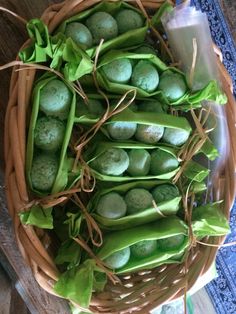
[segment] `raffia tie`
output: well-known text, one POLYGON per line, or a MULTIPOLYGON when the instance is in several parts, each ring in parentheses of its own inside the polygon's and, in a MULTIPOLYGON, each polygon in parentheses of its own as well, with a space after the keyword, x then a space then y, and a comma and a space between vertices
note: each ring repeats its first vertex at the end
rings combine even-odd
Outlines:
POLYGON ((108 269, 103 261, 95 255, 91 249, 83 239, 82 237, 78 236, 77 238, 73 238, 73 240, 77 242, 90 256, 91 257, 96 261, 97 266, 101 268, 106 274, 108 277, 113 283, 113 284, 120 283, 121 283, 120 279, 111 271, 108 269))
MULTIPOLYGON (((134 100, 136 96, 136 90, 129 90, 123 95, 116 105, 111 111, 109 104, 105 113, 101 119, 88 130, 85 134, 80 137, 79 144, 78 144, 73 148, 76 152, 76 157, 74 162, 73 171, 77 171, 76 170, 78 166, 78 162, 80 161, 82 168, 82 190, 87 191, 89 190, 91 192, 91 188, 88 188, 91 178, 95 183, 95 180, 92 175, 91 172, 90 168, 87 163, 83 160, 82 153, 84 148, 92 139, 97 133, 105 122, 113 116, 121 112, 129 106, 134 100), (127 103, 123 103, 126 97, 133 92, 133 95, 131 99, 129 99, 127 103)), ((94 188, 94 183, 93 186, 94 188)))
POLYGON ((85 218, 87 224, 89 235, 94 246, 100 247, 103 243, 103 238, 102 233, 99 227, 96 222, 93 218, 88 212, 86 207, 80 199, 76 193, 73 196, 76 204, 78 205, 82 212, 85 218), (94 237, 94 233, 95 231, 95 235, 94 237), (96 239, 97 237, 98 239, 98 240, 96 239))
MULTIPOLYGON (((97 69, 98 58, 101 47, 103 43, 103 40, 101 40, 99 45, 96 50, 94 65, 93 72, 93 80, 98 92, 100 93, 105 100, 107 105, 106 111, 99 121, 92 126, 88 131, 81 136, 77 144, 76 143, 74 149, 76 152, 76 157, 74 162, 73 171, 77 171, 76 170, 78 166, 78 162, 80 161, 82 168, 82 190, 87 191, 90 180, 94 176, 92 176, 90 168, 84 160, 82 156, 82 152, 84 148, 92 139, 97 133, 105 122, 113 116, 121 112, 129 106, 133 102, 136 97, 137 92, 136 89, 132 89, 126 92, 120 99, 114 108, 110 109, 110 103, 108 98, 106 94, 101 90, 97 81, 96 73, 97 69), (125 104, 124 102, 131 93, 131 97, 125 104)), ((91 191, 91 188, 88 189, 91 191)), ((94 187, 94 183, 92 186, 94 187)))
POLYGON ((190 110, 193 119, 196 126, 196 128, 192 135, 188 140, 186 143, 179 152, 178 155, 178 159, 182 160, 183 162, 179 170, 173 179, 173 183, 176 183, 178 181, 188 164, 192 159, 195 154, 200 151, 200 150, 206 141, 208 138, 209 140, 208 134, 215 129, 216 123, 215 124, 211 129, 204 129, 205 124, 210 114, 214 115, 214 114, 211 110, 211 106, 209 106, 208 109, 202 108, 199 113, 198 117, 193 109, 190 110), (203 116, 203 112, 206 112, 205 116, 203 116))
POLYGON ((25 25, 27 24, 27 20, 25 20, 25 19, 14 12, 4 7, 0 6, 0 11, 5 12, 13 16, 18 20, 25 25))
POLYGON ((166 217, 168 216, 166 216, 162 213, 160 209, 156 203, 155 200, 152 200, 152 203, 157 212, 160 216, 164 218, 166 217))
POLYGON ((46 66, 35 63, 23 63, 22 61, 18 61, 16 60, 5 64, 5 65, 0 66, 0 71, 4 70, 10 67, 20 66, 18 67, 20 68, 15 69, 15 73, 16 72, 24 70, 32 70, 36 69, 46 71, 54 74, 59 77, 64 81, 66 85, 70 86, 72 90, 73 90, 78 94, 84 99, 88 98, 87 97, 86 95, 79 84, 77 82, 75 83, 67 81, 62 74, 62 73, 56 70, 46 66))
POLYGON ((68 201, 74 193, 76 193, 81 192, 81 188, 78 188, 74 187, 74 188, 57 193, 38 199, 35 199, 30 202, 29 203, 24 205, 20 210, 21 211, 29 209, 33 206, 38 205, 45 209, 58 205, 63 202, 68 201))
POLYGON ((96 134, 104 123, 113 116, 121 112, 125 109, 133 102, 136 97, 136 91, 137 90, 134 89, 127 91, 121 98, 116 105, 111 111, 110 109, 110 105, 107 106, 107 109, 105 113, 99 121, 90 129, 83 135, 79 141, 79 144, 74 148, 77 152, 76 161, 76 166, 81 154, 82 150, 88 143, 96 134), (124 104, 125 103, 123 103, 125 99, 129 94, 133 94, 132 98, 128 100, 128 102, 124 104))
POLYGON ((136 2, 138 6, 148 21, 148 23, 152 32, 160 42, 162 46, 165 50, 170 58, 171 62, 174 63, 174 59, 172 54, 168 46, 165 42, 161 35, 156 28, 152 25, 152 21, 149 16, 146 10, 143 5, 141 0, 136 0, 136 2))
POLYGON ((81 188, 84 192, 90 193, 93 192, 94 189, 96 185, 96 179, 95 177, 91 175, 91 171, 90 168, 84 160, 81 154, 80 160, 82 168, 81 172, 81 176, 80 180, 81 188))

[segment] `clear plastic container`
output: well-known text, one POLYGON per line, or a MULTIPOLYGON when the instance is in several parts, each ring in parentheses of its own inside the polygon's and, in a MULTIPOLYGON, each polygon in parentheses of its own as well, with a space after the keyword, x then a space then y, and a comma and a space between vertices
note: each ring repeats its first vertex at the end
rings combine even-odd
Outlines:
POLYGON ((216 57, 213 48, 210 31, 206 14, 199 11, 185 3, 178 6, 162 17, 162 22, 168 37, 168 40, 176 61, 180 63, 180 68, 186 73, 188 81, 193 91, 194 90, 198 90, 206 86, 210 80, 218 80, 219 76, 217 70, 216 57), (196 44, 196 61, 192 77, 190 77, 193 63, 194 49, 193 40, 196 44))
MULTIPOLYGON (((162 18, 162 23, 167 35, 171 50, 173 54, 175 61, 179 62, 181 70, 186 74, 190 87, 193 91, 198 90, 204 87, 212 80, 217 80, 220 87, 220 77, 218 73, 216 56, 214 52, 212 40, 206 14, 196 10, 195 7, 190 6, 190 1, 188 1, 183 4, 177 6, 171 11, 165 14, 162 18), (193 63, 195 53, 195 64, 193 63)), ((208 187, 210 188, 213 183, 215 178, 220 174, 221 167, 225 162, 229 153, 229 149, 227 146, 228 140, 228 129, 224 107, 211 102, 205 102, 201 105, 207 109, 211 106, 212 112, 216 120, 216 127, 209 135, 210 138, 215 146, 218 150, 219 156, 216 160, 212 162, 201 157, 199 157, 199 162, 211 169, 210 175, 208 179, 208 187)), ((210 117, 205 125, 210 129, 212 122, 210 117)))

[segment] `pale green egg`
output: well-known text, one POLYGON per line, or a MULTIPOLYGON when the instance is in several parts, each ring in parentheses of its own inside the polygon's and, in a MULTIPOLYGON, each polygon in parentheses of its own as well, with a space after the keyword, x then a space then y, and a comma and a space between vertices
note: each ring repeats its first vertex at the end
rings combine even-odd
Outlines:
POLYGON ((46 192, 46 191, 50 191, 53 186, 58 170, 59 164, 58 159, 55 155, 45 154, 47 153, 42 153, 34 157, 32 164, 31 173, 31 177, 32 185, 34 189, 46 192))
POLYGON ((104 258, 104 262, 109 268, 114 269, 118 269, 126 265, 128 262, 130 258, 130 248, 128 247, 126 248, 125 248, 116 252, 115 252, 105 259, 104 258))
POLYGON ((153 199, 152 195, 148 190, 141 188, 134 188, 127 192, 125 196, 125 201, 127 205, 127 210, 128 214, 135 214, 151 207, 153 207, 153 203, 152 205, 153 199))

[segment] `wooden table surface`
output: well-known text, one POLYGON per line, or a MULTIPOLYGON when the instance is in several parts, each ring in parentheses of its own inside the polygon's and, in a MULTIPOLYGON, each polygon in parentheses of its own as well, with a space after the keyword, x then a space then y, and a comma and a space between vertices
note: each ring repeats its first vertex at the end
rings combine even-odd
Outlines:
MULTIPOLYGON (((66 302, 60 299, 50 295, 41 289, 33 277, 30 269, 25 263, 17 247, 14 236, 11 220, 7 212, 7 209, 4 190, 4 182, 3 139, 4 119, 5 111, 8 99, 8 92, 11 70, 5 70, 0 73, 0 163, 0 263, 8 274, 12 281, 15 288, 21 296, 31 313, 36 314, 52 313, 63 314, 69 313, 68 306, 66 302)), ((27 34, 24 26, 13 17, 0 11, 0 65, 13 61, 19 49, 26 39, 27 34)), ((11 10, 28 20, 34 17, 40 17, 45 8, 51 4, 60 1, 37 0, 23 0, 19 1, 15 0, 0 0, 0 6, 11 10)), ((9 312, 13 314, 21 314, 26 313, 19 308, 17 309, 13 307, 9 312)), ((1 305, 0 307, 0 314, 8 314, 1 305)), ((1 282, 0 283, 0 292, 1 290, 1 282)))

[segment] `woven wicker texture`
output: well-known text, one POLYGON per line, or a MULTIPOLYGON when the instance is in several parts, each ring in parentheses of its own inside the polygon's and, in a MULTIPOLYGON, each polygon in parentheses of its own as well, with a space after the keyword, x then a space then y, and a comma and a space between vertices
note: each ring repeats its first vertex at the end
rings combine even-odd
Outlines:
MULTIPOLYGON (((50 242, 48 235, 34 227, 22 225, 19 219, 18 213, 27 206, 32 199, 26 186, 25 173, 25 158, 27 125, 30 112, 30 100, 36 69, 18 65, 13 68, 9 95, 10 96, 5 119, 5 148, 7 197, 9 211, 14 222, 15 232, 19 247, 26 261, 30 266, 38 283, 47 291, 54 294, 53 285, 58 277, 59 273, 52 256, 45 248, 45 244, 50 242), (15 71, 20 67, 21 71, 15 71)), ((215 258, 219 244, 223 243, 224 237, 216 237, 204 241, 217 246, 207 246, 199 244, 191 248, 186 263, 182 264, 165 265, 149 271, 144 271, 121 277, 122 284, 114 285, 109 282, 103 292, 93 296, 91 303, 90 310, 95 313, 146 313, 168 300, 172 300, 182 295, 193 286, 197 279, 208 270, 215 258)), ((232 87, 231 80, 220 59, 220 53, 215 49, 218 55, 218 64, 224 90, 228 98, 228 102, 225 108, 230 138, 228 145, 230 149, 230 154, 223 167, 218 172, 213 189, 213 200, 224 199, 224 213, 228 217, 235 193, 236 137, 235 125, 236 115, 235 101, 232 95, 232 87)), ((72 0, 53 5, 46 10, 42 16, 42 20, 47 24, 51 33, 65 19, 96 4, 99 0, 72 0)), ((144 9, 157 9, 165 1, 161 0, 150 1, 126 1, 144 9)), ((27 46, 28 42, 23 45, 27 46)))

